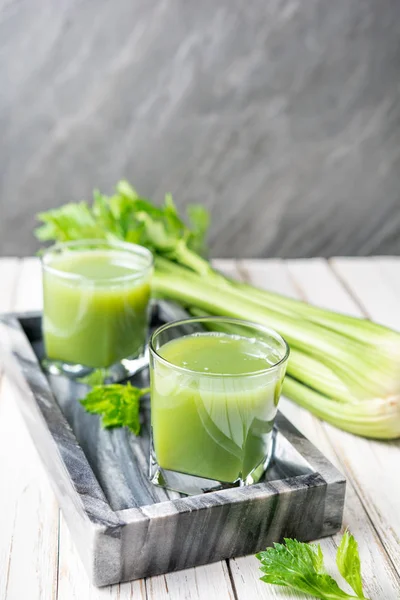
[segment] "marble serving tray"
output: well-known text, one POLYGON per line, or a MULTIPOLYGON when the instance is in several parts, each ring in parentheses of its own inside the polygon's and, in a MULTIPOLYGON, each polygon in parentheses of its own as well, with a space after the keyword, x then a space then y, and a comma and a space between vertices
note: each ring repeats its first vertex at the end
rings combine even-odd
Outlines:
MULTIPOLYGON (((46 377, 40 366, 42 347, 40 314, 17 314, 0 317, 2 352, 1 359, 16 389, 21 409, 38 452, 47 470, 61 508, 92 582, 98 586, 154 575, 237 556, 254 553, 287 536, 306 541, 335 533, 341 527, 346 481, 327 459, 281 414, 277 417, 274 459, 263 480, 258 484, 243 488, 234 488, 188 497, 153 486, 148 480, 149 430, 149 403, 144 401, 142 408, 142 434, 137 438, 126 429, 102 430, 97 416, 87 414, 76 400, 86 395, 87 387, 59 376, 46 377)), ((175 307, 162 303, 154 309, 153 326, 180 316, 175 307)), ((148 376, 143 370, 132 382, 138 384, 148 376)))

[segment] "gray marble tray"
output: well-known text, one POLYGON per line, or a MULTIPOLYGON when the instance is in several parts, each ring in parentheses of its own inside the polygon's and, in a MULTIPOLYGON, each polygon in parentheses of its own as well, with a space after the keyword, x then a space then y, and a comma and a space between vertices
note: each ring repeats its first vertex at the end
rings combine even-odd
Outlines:
MULTIPOLYGON (((46 377, 40 366, 42 349, 40 313, 0 316, 2 351, 2 360, 18 393, 19 404, 38 452, 47 470, 62 510, 89 575, 95 585, 100 586, 162 573, 256 552, 286 536, 305 541, 332 534, 341 527, 346 481, 327 459, 282 415, 278 415, 274 459, 263 480, 258 484, 243 488, 234 488, 188 497, 153 486, 147 479, 149 447, 149 405, 144 401, 141 412, 143 423, 141 436, 136 438, 125 429, 102 430, 97 416, 86 414, 77 400, 85 395, 87 387, 58 376, 46 377)), ((176 307, 161 303, 154 310, 153 325, 177 317, 176 307)), ((147 372, 142 372, 133 382, 146 378, 147 372)))

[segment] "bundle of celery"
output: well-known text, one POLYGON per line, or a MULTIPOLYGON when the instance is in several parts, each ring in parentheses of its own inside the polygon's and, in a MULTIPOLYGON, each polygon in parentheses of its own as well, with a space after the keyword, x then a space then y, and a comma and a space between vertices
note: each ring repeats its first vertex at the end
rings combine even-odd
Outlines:
POLYGON ((387 439, 400 437, 400 334, 370 321, 334 313, 227 278, 213 269, 208 261, 203 258, 205 236, 208 226, 208 213, 202 206, 191 206, 188 211, 189 227, 182 221, 170 195, 166 196, 164 205, 160 208, 140 197, 126 181, 120 181, 113 196, 107 197, 95 191, 92 206, 84 202, 72 203, 37 215, 44 224, 35 231, 40 240, 120 239, 148 247, 155 254, 155 273, 153 281, 153 292, 155 296, 177 302, 193 312, 236 317, 269 326, 280 332, 290 344, 291 354, 283 391, 285 395, 323 419, 347 431, 368 437, 387 439))

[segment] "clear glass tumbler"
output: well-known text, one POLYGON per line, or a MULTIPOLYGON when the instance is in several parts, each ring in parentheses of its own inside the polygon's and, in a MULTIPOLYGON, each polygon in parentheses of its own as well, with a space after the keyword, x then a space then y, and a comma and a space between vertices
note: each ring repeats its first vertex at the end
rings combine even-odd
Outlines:
POLYGON ((157 329, 150 338, 151 419, 152 437, 150 464, 150 478, 153 483, 188 494, 195 494, 225 487, 249 485, 258 480, 266 468, 271 455, 274 421, 289 353, 289 346, 277 332, 256 324, 229 318, 201 317, 166 324, 157 329))
POLYGON ((135 362, 143 355, 148 327, 151 274, 153 270, 153 258, 151 252, 140 246, 122 242, 110 242, 99 239, 55 244, 46 250, 42 257, 43 279, 43 333, 46 358, 45 365, 50 372, 66 374, 71 377, 89 376, 95 370, 102 369, 105 381, 117 381, 131 372, 135 362))

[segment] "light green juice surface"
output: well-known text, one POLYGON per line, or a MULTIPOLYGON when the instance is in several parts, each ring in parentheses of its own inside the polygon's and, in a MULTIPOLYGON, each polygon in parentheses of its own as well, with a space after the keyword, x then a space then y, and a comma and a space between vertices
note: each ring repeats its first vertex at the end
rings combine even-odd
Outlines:
POLYGON ((147 325, 147 308, 150 295, 150 286, 149 275, 144 279, 135 277, 140 269, 131 258, 118 251, 91 250, 89 251, 75 251, 53 258, 48 266, 54 270, 44 270, 44 305, 43 328, 46 353, 49 358, 93 367, 107 367, 124 358, 136 355, 144 345, 147 325), (81 277, 68 278, 67 274, 74 274, 81 277))
POLYGON ((185 336, 168 342, 157 351, 168 362, 194 371, 194 373, 176 369, 164 363, 155 363, 152 375, 151 407, 154 445, 158 463, 163 468, 228 482, 244 479, 261 463, 267 454, 276 410, 276 399, 279 394, 282 373, 273 370, 265 371, 276 359, 273 350, 266 344, 258 340, 221 333, 202 333, 185 336), (261 374, 247 375, 262 370, 261 374))

